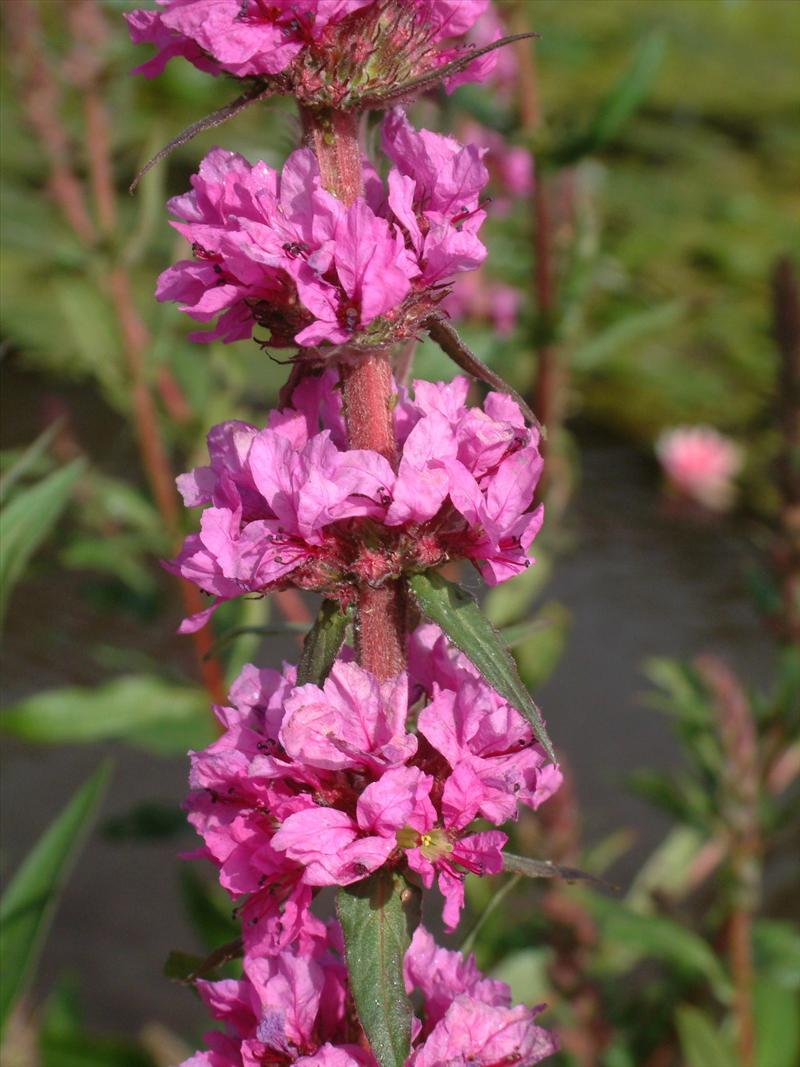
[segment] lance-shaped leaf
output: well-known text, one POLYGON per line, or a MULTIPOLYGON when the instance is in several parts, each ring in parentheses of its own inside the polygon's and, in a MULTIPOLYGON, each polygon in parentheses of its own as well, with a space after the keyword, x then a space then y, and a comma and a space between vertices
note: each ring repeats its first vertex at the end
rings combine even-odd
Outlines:
POLYGON ((483 614, 475 600, 459 586, 449 582, 436 572, 429 571, 411 576, 410 586, 424 615, 437 624, 449 638, 469 659, 489 684, 511 704, 521 712, 530 723, 537 739, 553 762, 557 762, 540 710, 521 680, 514 660, 499 633, 483 614))
POLYGON ((11 591, 22 575, 29 560, 50 533, 69 501, 74 484, 85 469, 85 461, 80 458, 53 472, 36 484, 18 491, 3 508, 0 514, 0 539, 4 548, 0 560, 0 623, 4 617, 11 591))
POLYGON ((410 1052, 412 1008, 405 990, 403 971, 404 956, 410 944, 411 929, 418 917, 419 893, 407 885, 402 878, 390 872, 381 871, 369 878, 340 890, 337 900, 337 914, 343 930, 350 987, 361 1024, 381 1067, 402 1067, 410 1052))
POLYGON ((297 686, 311 683, 321 686, 331 669, 344 640, 349 618, 348 614, 342 611, 335 601, 327 600, 322 603, 315 623, 305 639, 297 673, 297 686))
POLYGON ((0 714, 0 733, 10 734, 28 742, 47 743, 81 743, 109 740, 122 740, 161 754, 184 753, 188 747, 200 748, 210 743, 214 735, 208 708, 207 696, 200 688, 174 684, 155 675, 126 675, 94 687, 68 687, 39 691, 0 714))
POLYGON ((541 878, 550 879, 554 878, 563 879, 570 882, 579 881, 587 881, 608 890, 615 890, 615 887, 590 873, 579 869, 560 865, 548 860, 539 860, 521 856, 503 851, 503 869, 514 874, 534 879, 541 878))
POLYGON ((654 31, 642 41, 635 53, 629 67, 601 103, 593 120, 585 131, 556 147, 550 155, 548 162, 556 166, 568 166, 606 145, 614 139, 628 120, 642 104, 650 91, 660 68, 666 46, 666 38, 662 32, 654 31))
POLYGON ((36 843, 7 887, 0 902, 0 1033, 4 1026, 10 1010, 23 991, 30 977, 60 896, 79 851, 87 836, 100 803, 110 771, 109 765, 103 765, 76 793, 67 806, 36 843))
POLYGON ((520 394, 499 375, 484 363, 465 343, 453 325, 443 315, 433 315, 424 324, 431 337, 448 356, 465 372, 495 389, 507 394, 517 403, 525 418, 538 429, 542 437, 547 438, 546 430, 520 394))

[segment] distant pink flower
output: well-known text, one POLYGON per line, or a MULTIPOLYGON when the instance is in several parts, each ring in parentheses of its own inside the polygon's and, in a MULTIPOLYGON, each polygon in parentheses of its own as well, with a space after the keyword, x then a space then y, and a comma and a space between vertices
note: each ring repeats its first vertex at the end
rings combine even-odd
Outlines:
MULTIPOLYGON (((489 393, 482 408, 466 408, 467 380, 460 378, 445 386, 415 381, 413 398, 402 398, 394 411, 402 455, 396 472, 378 452, 343 448, 343 420, 334 393, 335 372, 328 371, 307 379, 294 393, 293 407, 274 413, 263 431, 237 421, 215 427, 209 435, 210 465, 181 476, 177 482, 188 506, 204 506, 199 533, 190 535, 170 568, 221 601, 249 592, 269 591, 289 582, 350 602, 357 581, 382 582, 407 570, 436 566, 451 558, 469 558, 491 585, 521 572, 531 563, 527 552, 542 523, 542 508, 531 505, 542 464, 536 431, 526 427, 518 406, 504 394, 489 393)), ((214 605, 184 624, 184 631, 202 627, 214 609, 214 605)))
POLYGON ((675 489, 711 510, 725 510, 733 501, 735 491, 734 480, 741 468, 743 459, 741 450, 735 443, 712 428, 701 426, 683 426, 664 433, 657 442, 656 452, 669 482, 675 489))
POLYGON ((519 289, 498 281, 487 279, 481 271, 460 274, 455 280, 452 290, 444 300, 442 306, 449 316, 456 320, 489 321, 499 336, 506 337, 512 335, 517 326, 523 295, 519 289))
MULTIPOLYGON (((152 44, 158 49, 156 56, 136 70, 149 77, 159 74, 169 60, 179 55, 206 72, 263 80, 278 92, 290 93, 309 105, 347 106, 377 91, 386 93, 421 75, 429 74, 461 55, 461 48, 451 42, 467 33, 487 10, 489 0, 158 0, 159 9, 138 9, 126 15, 133 41, 152 44), (353 70, 359 72, 358 88, 354 90, 353 70), (370 59, 370 78, 363 78, 370 59)), ((463 80, 481 80, 494 68, 494 54, 478 59, 449 84, 449 89, 463 80)))
POLYGON ((513 145, 499 132, 476 122, 470 122, 462 131, 465 141, 483 149, 492 184, 493 198, 493 214, 505 215, 511 207, 507 200, 529 197, 534 187, 534 157, 529 150, 519 145, 513 145))
POLYGON ((388 196, 374 171, 367 183, 366 196, 347 207, 322 188, 317 160, 310 148, 294 151, 280 173, 260 162, 253 165, 236 153, 212 149, 192 179, 192 191, 169 201, 175 227, 191 243, 194 259, 180 261, 162 273, 157 288, 158 299, 174 301, 197 322, 218 322, 213 331, 193 335, 196 340, 233 342, 250 336, 258 325, 268 330, 270 346, 328 346, 361 342, 373 348, 415 335, 421 321, 438 305, 456 274, 477 268, 487 253, 476 234, 486 215, 479 207, 479 194, 488 177, 479 150, 430 131, 414 131, 398 108, 385 120, 384 144, 397 163, 388 176, 388 196))

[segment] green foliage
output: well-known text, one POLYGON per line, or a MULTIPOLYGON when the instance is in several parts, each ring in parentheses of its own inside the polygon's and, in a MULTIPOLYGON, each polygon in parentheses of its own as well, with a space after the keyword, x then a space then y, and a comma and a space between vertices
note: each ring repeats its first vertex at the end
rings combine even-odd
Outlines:
POLYGON ((10 1011, 27 986, 62 892, 101 802, 110 773, 110 767, 104 764, 76 793, 66 807, 35 844, 7 887, 0 901, 0 960, 2 964, 2 981, 0 985, 0 1033, 4 1027, 10 1011))
POLYGON ((627 973, 638 964, 646 960, 660 960, 668 964, 679 973, 708 982, 720 1000, 726 1003, 730 997, 730 980, 716 953, 701 936, 680 923, 664 915, 639 914, 626 904, 594 893, 582 892, 580 898, 599 925, 600 937, 600 953, 601 967, 606 973, 620 975, 627 973))
POLYGON ((510 986, 514 1002, 529 1004, 541 1003, 550 999, 552 995, 547 974, 547 970, 552 958, 552 952, 546 948, 524 948, 508 954, 501 962, 492 969, 491 977, 506 983, 510 986))
POLYGON ((168 682, 153 675, 130 675, 91 688, 75 687, 41 691, 0 714, 0 731, 29 742, 48 743, 81 743, 111 739, 124 740, 159 754, 183 753, 190 747, 204 747, 214 738, 207 696, 201 689, 168 682))
POLYGON ((754 995, 754 1007, 756 1034, 756 1067, 795 1067, 800 1056, 800 1003, 797 992, 761 978, 756 981, 754 995))
POLYGON ((38 1045, 40 1067, 155 1067, 153 1059, 138 1043, 120 1038, 94 1034, 85 1029, 78 1004, 77 995, 72 983, 61 980, 47 1000, 44 1009, 38 1045))
POLYGON ((436 572, 427 572, 410 576, 409 585, 424 615, 440 626, 450 639, 470 660, 491 686, 523 714, 531 724, 534 734, 552 760, 557 762, 541 713, 521 680, 515 663, 499 634, 471 596, 459 587, 449 582, 436 572))
POLYGON ((720 1033, 716 1023, 700 1010, 689 1005, 680 1006, 677 1013, 676 1020, 686 1067, 729 1067, 737 1061, 729 1041, 720 1033))
MULTIPOLYGON (((4 472, 0 478, 0 507, 4 504, 15 485, 31 474, 35 474, 41 463, 47 463, 46 457, 48 449, 60 428, 60 421, 56 420, 40 434, 38 438, 18 455, 14 456, 9 464, 3 463, 4 472)), ((2 459, 7 460, 9 454, 4 452, 2 459)))
POLYGON ((185 813, 173 804, 160 803, 146 801, 132 808, 123 814, 106 820, 101 827, 102 834, 108 839, 115 842, 136 841, 147 841, 171 839, 188 831, 185 813))
MULTIPOLYGON (((4 620, 11 592, 22 576, 27 563, 51 532, 67 505, 76 482, 85 469, 85 461, 77 459, 59 470, 55 471, 34 485, 17 491, 0 512, 0 542, 2 549, 0 556, 0 624, 4 620)), ((41 446, 36 441, 21 462, 32 462, 31 453, 41 446)))
POLYGON ((628 69, 601 102, 594 117, 585 132, 553 147, 544 161, 552 166, 559 167, 572 165, 585 157, 596 153, 610 144, 619 134, 626 123, 642 105, 648 96, 662 63, 666 45, 665 35, 659 31, 654 31, 644 38, 635 51, 628 69))
POLYGON ((410 943, 410 909, 417 901, 418 891, 412 890, 403 879, 388 872, 382 871, 366 879, 340 890, 337 897, 337 915, 342 926, 350 985, 360 1020, 380 1067, 402 1067, 410 1051, 412 1010, 404 985, 403 960, 410 943))
POLYGON ((767 919, 759 919, 755 925, 753 939, 756 971, 772 984, 794 991, 800 990, 800 931, 791 923, 767 919))
POLYGON ((348 613, 342 611, 337 602, 326 600, 322 604, 314 624, 304 640, 303 651, 298 665, 297 684, 302 685, 310 683, 321 686, 328 675, 342 646, 350 619, 348 613))

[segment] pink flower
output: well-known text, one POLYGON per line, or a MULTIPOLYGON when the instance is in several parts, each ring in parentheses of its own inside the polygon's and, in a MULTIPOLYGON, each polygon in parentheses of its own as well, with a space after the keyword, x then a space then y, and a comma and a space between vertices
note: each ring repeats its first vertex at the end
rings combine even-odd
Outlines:
POLYGON ((478 267, 487 252, 476 234, 486 214, 478 207, 480 190, 487 179, 480 151, 427 131, 414 131, 398 109, 387 119, 383 138, 399 164, 388 176, 388 199, 376 173, 368 174, 366 196, 347 207, 323 189, 315 156, 308 148, 293 152, 279 174, 262 162, 252 165, 237 154, 214 148, 192 180, 193 191, 170 201, 176 228, 191 244, 195 259, 179 261, 160 275, 157 298, 174 301, 197 322, 217 322, 212 332, 194 335, 194 339, 230 342, 249 337, 258 325, 268 330, 270 346, 311 346, 361 343, 373 348, 415 335, 422 320, 439 304, 455 274, 478 267))
POLYGON ((404 975, 406 991, 410 994, 417 990, 421 991, 423 999, 426 1034, 443 1018, 455 997, 465 995, 483 1003, 508 1007, 511 1002, 510 989, 505 983, 487 978, 479 971, 473 954, 465 958, 461 952, 444 949, 437 946, 432 936, 423 926, 419 926, 414 933, 411 944, 404 961, 404 975))
POLYGON ((676 490, 711 510, 724 510, 732 504, 735 492, 734 481, 743 463, 742 452, 736 444, 710 427, 685 425, 662 434, 657 443, 656 452, 669 482, 676 490))
POLYGON ((423 998, 423 1017, 408 1064, 412 1067, 452 1064, 461 1067, 474 1064, 535 1064, 557 1051, 558 1046, 553 1036, 532 1021, 543 1008, 511 1007, 511 991, 505 983, 484 977, 478 970, 473 956, 463 957, 461 953, 438 948, 430 934, 422 927, 418 927, 406 956, 404 969, 406 992, 421 991, 423 998))
MULTIPOLYGON (((466 33, 487 10, 488 0, 404 0, 387 16, 388 0, 158 0, 160 10, 138 9, 126 15, 133 42, 153 44, 158 50, 154 58, 136 70, 149 77, 158 74, 170 59, 180 55, 205 72, 261 79, 279 92, 290 93, 309 106, 349 106, 379 91, 386 93, 419 76, 432 73, 462 53, 447 42, 466 33)), ((494 66, 493 54, 477 60, 447 84, 450 89, 459 82, 484 78, 494 66)), ((481 40, 494 39, 493 28, 481 40)))
POLYGON ((554 793, 560 784, 561 776, 557 769, 549 766, 543 748, 534 742, 530 726, 518 711, 506 703, 480 679, 465 673, 455 690, 435 684, 433 700, 419 713, 418 730, 445 759, 453 771, 445 786, 442 802, 443 810, 453 811, 458 819, 482 817, 497 825, 516 818, 518 802, 536 809, 554 793))
MULTIPOLYGON (((288 582, 351 602, 358 581, 378 583, 408 570, 435 566, 450 558, 470 558, 490 585, 507 579, 530 565, 528 550, 542 523, 542 507, 532 508, 532 498, 542 465, 536 431, 528 429, 516 404, 503 394, 489 393, 482 408, 465 407, 468 383, 463 377, 445 386, 416 381, 414 398, 402 397, 394 412, 402 450, 397 472, 376 452, 342 448, 344 432, 333 370, 307 380, 295 392, 295 406, 273 414, 263 431, 236 421, 215 427, 209 435, 210 465, 181 476, 177 482, 188 506, 204 506, 199 533, 188 536, 180 554, 168 567, 222 601, 247 592, 270 591, 288 582)), ((215 605, 184 623, 184 631, 204 625, 215 605)))
POLYGON ((408 1067, 442 1067, 445 1063, 449 1067, 496 1067, 501 1064, 528 1067, 539 1062, 558 1051, 558 1043, 549 1032, 535 1025, 536 1010, 521 1006, 506 1008, 488 1005, 468 997, 458 997, 421 1047, 413 1053, 408 1062, 408 1067))
POLYGON ((226 732, 204 751, 192 754, 190 820, 205 841, 202 853, 219 867, 221 883, 235 899, 248 898, 242 910, 245 942, 251 949, 273 953, 294 942, 307 945, 319 936, 319 922, 309 912, 311 887, 352 884, 386 865, 415 870, 427 887, 436 881, 445 897, 445 923, 455 928, 463 902, 464 872, 499 873, 506 836, 497 830, 473 832, 470 824, 479 816, 497 824, 516 815, 518 802, 536 807, 559 787, 560 771, 548 765, 526 722, 481 680, 459 653, 451 654, 439 630, 427 625, 414 636, 412 668, 423 648, 428 650, 428 661, 443 668, 436 684, 412 675, 410 691, 405 674, 382 684, 342 653, 323 686, 294 686, 294 671, 285 667, 282 673, 246 667, 231 691, 231 706, 217 710, 226 732), (422 743, 409 730, 409 708, 421 702, 417 717, 422 743))
MULTIPOLYGON (((213 1017, 225 1027, 204 1035, 209 1051, 196 1053, 181 1067, 261 1067, 266 1063, 307 1067, 378 1067, 359 1027, 348 1010, 347 973, 342 961, 343 943, 340 928, 332 921, 305 952, 292 948, 268 959, 246 954, 242 980, 197 981, 197 988, 213 1017)), ((404 971, 407 992, 421 991, 421 1014, 412 1023, 412 1048, 406 1067, 479 1064, 534 1064, 558 1049, 554 1038, 533 1022, 541 1008, 512 1008, 509 986, 482 976, 471 958, 437 947, 426 929, 418 927, 406 956, 404 971)))
POLYGON ((243 979, 214 982, 197 981, 197 988, 213 1017, 225 1025, 225 1031, 213 1031, 204 1035, 210 1051, 196 1054, 181 1067, 261 1067, 264 1063, 298 1064, 304 1067, 373 1067, 375 1060, 356 1045, 348 1044, 348 1026, 346 1008, 346 973, 340 960, 330 952, 326 943, 325 928, 309 953, 285 950, 276 957, 245 956, 243 979))
POLYGON ((323 770, 366 769, 379 773, 385 768, 405 762, 416 752, 416 740, 405 731, 408 702, 407 685, 404 675, 382 683, 353 663, 340 663, 321 687, 307 685, 294 689, 284 703, 284 716, 279 737, 287 754, 294 760, 323 770))
POLYGON ((517 289, 504 283, 486 279, 481 271, 460 274, 456 279, 451 292, 445 299, 442 306, 451 318, 458 320, 465 319, 476 321, 488 320, 500 337, 511 336, 516 328, 522 301, 522 293, 517 289))

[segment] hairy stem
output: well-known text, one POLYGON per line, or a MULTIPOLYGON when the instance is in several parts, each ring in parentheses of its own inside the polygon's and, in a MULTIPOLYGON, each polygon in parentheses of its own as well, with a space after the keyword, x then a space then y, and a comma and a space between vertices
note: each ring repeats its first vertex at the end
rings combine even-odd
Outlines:
MULTIPOLYGON (((349 448, 370 449, 381 453, 394 467, 397 462, 397 446, 392 415, 394 395, 391 366, 387 354, 381 351, 359 353, 341 363, 340 370, 349 448)), ((405 664, 406 585, 402 579, 374 587, 364 584, 359 587, 356 624, 356 651, 359 663, 383 680, 401 672, 405 664)), ((316 153, 324 186, 345 204, 350 206, 363 192, 363 171, 358 134, 358 116, 345 112, 303 108, 301 113, 305 142, 316 153)))

